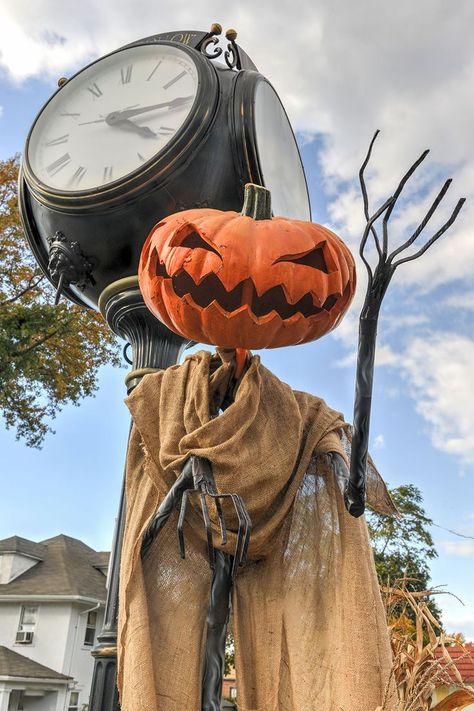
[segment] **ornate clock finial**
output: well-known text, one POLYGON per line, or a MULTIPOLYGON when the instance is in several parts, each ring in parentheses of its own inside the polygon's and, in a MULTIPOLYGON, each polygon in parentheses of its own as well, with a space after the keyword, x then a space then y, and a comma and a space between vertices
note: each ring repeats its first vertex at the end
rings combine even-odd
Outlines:
POLYGON ((228 46, 224 56, 227 66, 231 69, 238 68, 236 69, 241 69, 241 64, 240 59, 239 50, 235 41, 237 37, 237 31, 231 28, 227 30, 225 35, 227 40, 229 40, 228 46))

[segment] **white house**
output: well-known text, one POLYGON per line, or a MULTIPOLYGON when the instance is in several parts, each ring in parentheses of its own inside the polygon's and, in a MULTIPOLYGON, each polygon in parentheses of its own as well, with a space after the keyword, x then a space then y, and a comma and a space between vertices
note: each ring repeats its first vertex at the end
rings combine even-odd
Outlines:
POLYGON ((91 651, 102 625, 106 595, 106 575, 109 554, 95 551, 77 539, 61 535, 37 543, 15 536, 0 541, 0 711, 85 711, 88 705, 94 662, 91 651))

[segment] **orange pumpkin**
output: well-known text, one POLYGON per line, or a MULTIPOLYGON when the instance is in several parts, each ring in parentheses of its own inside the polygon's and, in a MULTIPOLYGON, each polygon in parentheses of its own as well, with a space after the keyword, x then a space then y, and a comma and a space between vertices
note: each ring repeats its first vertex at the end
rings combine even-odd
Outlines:
POLYGON ((264 187, 247 185, 242 214, 211 209, 194 209, 168 216, 152 230, 143 248, 139 269, 139 283, 147 306, 170 329, 189 339, 222 347, 252 349, 277 347, 308 342, 324 335, 338 324, 352 300, 356 282, 354 261, 350 252, 340 238, 323 226, 313 223, 271 216, 270 193, 264 187))

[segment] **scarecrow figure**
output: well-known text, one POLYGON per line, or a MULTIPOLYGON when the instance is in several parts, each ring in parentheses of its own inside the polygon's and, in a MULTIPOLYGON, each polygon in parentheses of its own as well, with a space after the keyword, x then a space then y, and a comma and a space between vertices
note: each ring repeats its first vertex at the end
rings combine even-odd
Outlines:
POLYGON ((332 232, 318 225, 272 217, 268 190, 248 185, 242 214, 205 210, 186 211, 166 218, 151 233, 142 252, 140 283, 147 306, 171 329, 190 339, 219 346, 216 355, 200 350, 181 364, 146 376, 127 400, 134 422, 127 464, 127 520, 122 558, 119 653, 119 681, 122 711, 217 711, 220 707, 226 629, 232 604, 240 711, 373 711, 378 705, 391 710, 396 699, 390 676, 391 656, 385 620, 363 513, 366 503, 385 513, 397 514, 384 484, 368 455, 369 423, 378 312, 396 267, 421 255, 452 225, 464 201, 460 199, 448 221, 414 255, 399 256, 416 241, 450 186, 448 180, 418 228, 400 247, 389 253, 387 224, 404 186, 427 152, 408 170, 391 198, 370 217, 364 174, 376 135, 359 174, 367 223, 359 251, 368 272, 367 294, 361 315, 353 428, 318 397, 294 390, 270 373, 248 349, 303 343, 319 337, 337 325, 349 305, 355 289, 355 265, 348 249, 332 232), (372 234, 379 262, 373 271, 364 253, 372 234), (374 223, 383 216, 383 236, 380 241, 374 223))

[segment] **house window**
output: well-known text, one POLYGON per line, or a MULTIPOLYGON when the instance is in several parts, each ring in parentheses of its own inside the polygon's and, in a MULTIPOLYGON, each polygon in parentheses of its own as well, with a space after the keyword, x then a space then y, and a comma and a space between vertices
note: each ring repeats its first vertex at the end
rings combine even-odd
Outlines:
POLYGON ((22 606, 21 610, 20 621, 18 631, 23 632, 34 632, 36 624, 38 611, 38 606, 22 606))
POLYGON ((84 641, 84 645, 91 646, 94 644, 95 636, 97 621, 97 611, 90 611, 87 616, 86 629, 84 641))
POLYGON ((232 700, 235 700, 237 697, 237 688, 235 687, 230 687, 230 696, 232 700))
POLYGON ((77 692, 73 691, 72 693, 71 691, 69 702, 68 711, 78 711, 79 705, 79 692, 77 692))
POLYGON ((38 611, 38 606, 22 606, 21 609, 19 623, 15 641, 19 644, 31 644, 33 641, 33 636, 36 626, 38 611))

